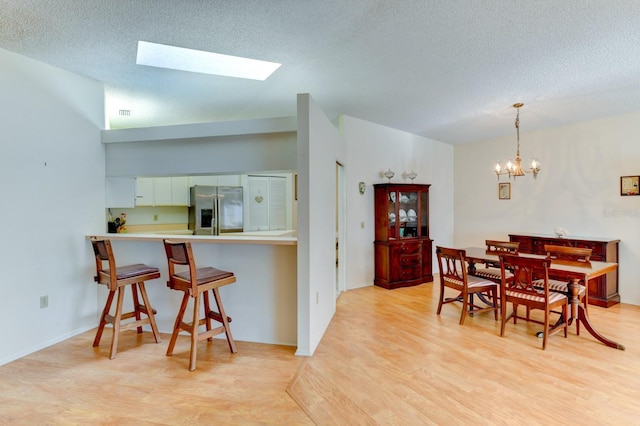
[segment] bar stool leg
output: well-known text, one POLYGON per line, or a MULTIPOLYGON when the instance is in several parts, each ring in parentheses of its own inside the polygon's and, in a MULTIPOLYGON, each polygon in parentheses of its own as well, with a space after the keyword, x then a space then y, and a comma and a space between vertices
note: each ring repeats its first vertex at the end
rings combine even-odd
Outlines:
MULTIPOLYGON (((207 291, 203 293, 204 309, 204 315, 206 327, 206 331, 210 331, 212 326, 211 323, 211 319, 209 315, 207 314, 211 311, 210 307, 210 303, 208 291, 207 291)), ((213 342, 213 337, 209 337, 207 340, 211 342, 212 340, 213 342)))
POLYGON ((157 324, 156 324, 154 311, 150 304, 145 287, 144 282, 139 282, 139 289, 143 300, 144 306, 142 312, 146 314, 149 319, 150 324, 156 343, 161 343, 161 338, 158 331, 157 324))
POLYGON ((166 354, 168 356, 172 355, 177 338, 179 332, 181 328, 181 324, 183 321, 183 316, 184 316, 189 298, 189 294, 185 290, 182 301, 174 326, 173 331, 168 347, 166 354))
MULTIPOLYGON (((141 317, 140 312, 140 306, 138 297, 137 284, 138 283, 133 283, 131 286, 132 295, 133 301, 133 310, 135 318, 136 321, 140 321, 141 317)), ((137 333, 140 333, 139 334, 143 332, 142 326, 138 326, 140 327, 137 327, 137 333)))
POLYGON ((220 316, 220 320, 222 323, 225 330, 225 333, 231 353, 237 353, 235 342, 232 336, 228 318, 224 310, 221 298, 219 292, 218 288, 212 289, 214 297, 218 310, 220 316))
POLYGON ((124 295, 124 288, 119 286, 118 291, 118 297, 116 307, 116 313, 113 319, 113 334, 111 347, 110 354, 110 359, 114 359, 116 356, 118 340, 120 332, 120 326, 122 314, 124 295))
POLYGON ((113 300, 115 294, 115 290, 113 291, 109 291, 109 293, 100 319, 100 323, 93 343, 93 347, 97 347, 101 339, 107 320, 106 318, 109 313, 113 300))
POLYGON ((193 372, 196 368, 197 349, 198 337, 198 332, 200 320, 199 314, 200 310, 200 293, 197 293, 194 298, 193 311, 193 319, 191 333, 191 340, 190 357, 189 370, 193 372))

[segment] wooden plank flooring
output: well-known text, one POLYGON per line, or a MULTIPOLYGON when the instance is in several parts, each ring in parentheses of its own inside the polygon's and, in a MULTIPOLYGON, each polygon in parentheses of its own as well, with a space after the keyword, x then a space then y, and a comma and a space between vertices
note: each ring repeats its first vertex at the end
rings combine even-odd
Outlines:
POLYGON ((606 347, 582 330, 578 337, 573 326, 566 340, 561 334, 550 337, 545 352, 535 333, 541 326, 530 323, 507 324, 504 338, 499 337, 499 322, 495 322, 492 313, 483 313, 467 319, 464 326, 458 325, 460 309, 456 304, 444 305, 441 316, 436 315, 439 285, 425 284, 410 288, 388 290, 372 287, 349 291, 340 296, 336 315, 314 355, 305 362, 288 391, 317 424, 426 425, 472 424, 477 425, 553 425, 557 424, 606 425, 640 425, 640 306, 618 305, 608 309, 589 306, 592 323, 604 335, 626 345, 626 352, 606 347))
POLYGON ((197 371, 188 372, 188 337, 180 337, 173 357, 164 356, 169 336, 163 335, 163 342, 155 345, 151 333, 136 335, 134 331, 122 333, 117 359, 108 360, 110 331, 106 332, 99 349, 91 346, 95 331, 88 332, 0 367, 0 425, 44 424, 53 425, 160 425, 235 424, 320 425, 525 424, 640 425, 640 307, 621 304, 608 309, 590 306, 591 321, 602 334, 626 345, 626 352, 605 347, 583 331, 578 337, 573 326, 567 339, 559 335, 550 337, 546 351, 541 351, 541 342, 534 334, 540 326, 526 323, 508 324, 505 338, 499 338, 499 325, 488 312, 467 318, 465 326, 458 326, 460 307, 446 304, 440 317, 435 314, 439 288, 431 284, 389 291, 374 286, 347 292, 339 297, 337 313, 312 358, 295 357, 292 347, 238 342, 238 354, 230 354, 225 341, 200 342, 197 371))

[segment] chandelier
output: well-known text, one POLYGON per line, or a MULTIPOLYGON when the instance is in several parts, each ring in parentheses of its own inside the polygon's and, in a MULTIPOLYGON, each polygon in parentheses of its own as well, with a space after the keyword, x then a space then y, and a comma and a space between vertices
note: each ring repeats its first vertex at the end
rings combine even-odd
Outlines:
POLYGON ((517 150, 515 160, 508 160, 506 164, 497 163, 495 167, 495 172, 499 180, 501 175, 507 175, 511 177, 523 176, 527 173, 533 173, 535 179, 540 170, 540 162, 534 158, 532 161, 529 170, 523 170, 521 164, 520 149, 519 126, 519 109, 525 104, 521 103, 517 103, 512 106, 517 110, 515 125, 517 133, 517 150))

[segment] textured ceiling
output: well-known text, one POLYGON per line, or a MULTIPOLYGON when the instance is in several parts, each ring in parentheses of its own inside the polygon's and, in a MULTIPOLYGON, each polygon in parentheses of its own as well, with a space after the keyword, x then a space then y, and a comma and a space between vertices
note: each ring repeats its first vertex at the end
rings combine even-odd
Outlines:
POLYGON ((520 114, 522 132, 640 110, 640 0, 387 0, 227 0, 0 0, 0 47, 105 83, 110 128, 121 128, 296 115, 296 93, 309 93, 331 118, 345 114, 449 143, 466 143, 514 133, 514 102, 525 102, 520 114), (183 72, 135 65, 138 40, 278 62, 284 64, 265 82, 183 72), (131 109, 131 117, 118 117, 118 109, 131 109))

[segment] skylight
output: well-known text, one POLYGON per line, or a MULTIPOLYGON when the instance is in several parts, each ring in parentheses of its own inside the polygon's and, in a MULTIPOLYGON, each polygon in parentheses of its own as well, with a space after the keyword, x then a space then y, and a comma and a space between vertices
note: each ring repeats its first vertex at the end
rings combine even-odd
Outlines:
POLYGON ((265 80, 282 64, 221 54, 142 41, 139 40, 136 64, 185 71, 257 80, 265 80))

